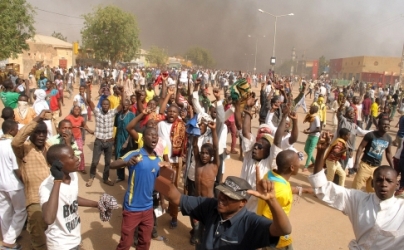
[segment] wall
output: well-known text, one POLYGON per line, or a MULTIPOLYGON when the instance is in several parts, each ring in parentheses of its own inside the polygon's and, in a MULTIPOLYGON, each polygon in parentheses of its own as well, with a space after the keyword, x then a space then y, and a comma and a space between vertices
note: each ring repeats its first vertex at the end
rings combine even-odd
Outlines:
POLYGON ((52 67, 59 65, 59 59, 64 58, 68 60, 67 64, 69 68, 72 64, 72 49, 57 48, 55 49, 52 45, 44 44, 29 43, 30 48, 28 51, 24 51, 22 54, 19 54, 17 59, 9 58, 9 63, 16 63, 20 64, 20 73, 23 77, 27 77, 29 72, 32 68, 37 62, 43 62, 44 66, 48 65, 52 67))

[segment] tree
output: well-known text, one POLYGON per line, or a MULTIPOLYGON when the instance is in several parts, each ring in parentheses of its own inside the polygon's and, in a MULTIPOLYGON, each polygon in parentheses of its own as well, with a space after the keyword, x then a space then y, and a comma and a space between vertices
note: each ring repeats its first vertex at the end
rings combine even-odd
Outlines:
POLYGON ((152 46, 149 50, 146 56, 146 60, 150 63, 154 63, 155 64, 159 67, 165 65, 167 61, 168 56, 164 49, 160 48, 156 46, 152 46))
POLYGON ((56 32, 54 31, 51 36, 64 41, 67 41, 67 37, 63 36, 63 34, 59 32, 56 32))
POLYGON ((124 11, 117 7, 113 6, 100 7, 99 5, 92 13, 84 15, 84 27, 81 32, 82 36, 83 46, 86 49, 91 49, 94 51, 96 59, 105 60, 109 60, 114 66, 117 61, 129 61, 134 59, 140 47, 140 42, 138 37, 139 33, 135 16, 132 14, 124 11))
POLYGON ((26 41, 34 37, 35 33, 34 22, 34 15, 35 13, 31 5, 24 0, 7 0, 5 1, 0 1, 0 15, 1 19, 0 26, 0 60, 6 59, 11 57, 15 57, 14 58, 24 50, 29 50, 29 46, 26 41))
POLYGON ((206 68, 214 65, 214 61, 209 51, 203 48, 199 47, 191 47, 193 48, 189 48, 185 54, 185 56, 187 59, 192 61, 193 63, 194 64, 205 67, 206 68))
POLYGON ((322 55, 319 59, 318 64, 318 77, 325 71, 329 64, 329 61, 323 56, 322 55))

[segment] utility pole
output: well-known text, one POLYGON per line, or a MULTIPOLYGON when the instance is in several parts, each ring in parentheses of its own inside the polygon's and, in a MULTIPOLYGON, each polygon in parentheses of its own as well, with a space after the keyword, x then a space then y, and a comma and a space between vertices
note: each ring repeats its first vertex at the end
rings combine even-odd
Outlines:
POLYGON ((292 52, 292 61, 290 74, 291 78, 294 74, 294 69, 295 55, 296 55, 295 52, 295 47, 293 47, 292 52))

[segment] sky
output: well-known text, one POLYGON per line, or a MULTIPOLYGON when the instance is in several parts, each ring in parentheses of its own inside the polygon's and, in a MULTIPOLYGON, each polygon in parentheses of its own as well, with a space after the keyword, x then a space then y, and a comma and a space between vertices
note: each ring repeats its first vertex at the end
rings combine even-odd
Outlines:
POLYGON ((152 46, 158 46, 166 49, 170 55, 183 54, 192 46, 198 46, 208 49, 214 58, 217 68, 252 71, 256 63, 257 71, 267 72, 272 54, 275 17, 258 11, 259 8, 274 15, 295 14, 277 18, 275 52, 278 64, 291 59, 293 47, 298 59, 315 60, 322 56, 328 59, 366 55, 377 56, 402 57, 404 38, 404 0, 337 0, 198 0, 79 0, 52 0, 26 0, 36 9, 35 24, 37 34, 50 35, 55 31, 67 36, 69 42, 81 40, 80 32, 83 27, 82 15, 93 11, 96 6, 114 5, 135 15, 140 32, 141 47, 146 50, 152 46), (59 13, 66 16, 59 15, 51 12, 59 13))

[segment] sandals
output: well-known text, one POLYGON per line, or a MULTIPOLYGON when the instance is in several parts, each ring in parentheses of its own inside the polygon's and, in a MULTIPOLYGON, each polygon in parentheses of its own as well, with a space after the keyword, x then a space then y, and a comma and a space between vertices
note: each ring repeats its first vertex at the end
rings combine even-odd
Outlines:
POLYGON ((158 236, 154 238, 151 239, 158 241, 165 241, 166 239, 166 237, 162 236, 158 236))
POLYGON ((86 183, 86 187, 91 187, 93 183, 94 179, 93 178, 89 178, 91 179, 86 183))
POLYGON ((21 250, 22 248, 22 246, 18 244, 16 244, 12 247, 8 247, 3 245, 0 249, 3 250, 21 250))
POLYGON ((104 180, 104 182, 103 180, 104 184, 111 186, 114 186, 114 182, 113 182, 109 180, 104 180))
POLYGON ((80 172, 83 174, 87 174, 86 170, 81 170, 80 172))

